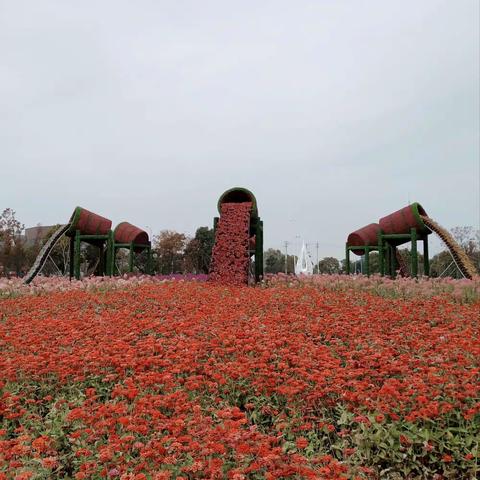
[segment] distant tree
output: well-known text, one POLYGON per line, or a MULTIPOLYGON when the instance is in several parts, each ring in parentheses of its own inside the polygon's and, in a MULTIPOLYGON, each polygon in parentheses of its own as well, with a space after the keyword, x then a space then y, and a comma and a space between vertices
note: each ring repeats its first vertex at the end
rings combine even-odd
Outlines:
POLYGON ((215 239, 214 236, 214 230, 207 227, 199 227, 196 231, 194 238, 187 241, 184 254, 186 271, 193 273, 208 273, 211 260, 212 251, 215 239))
POLYGON ((326 257, 319 261, 316 271, 321 274, 337 274, 341 272, 341 266, 339 260, 333 257, 326 257))
POLYGON ((264 269, 265 273, 276 274, 281 272, 285 272, 285 256, 280 250, 269 248, 264 254, 264 269))
POLYGON ((141 251, 143 252, 139 252, 135 254, 134 259, 134 271, 138 272, 145 273, 148 271, 149 258, 148 257, 148 251, 146 250, 141 251))
POLYGON ((13 271, 17 275, 21 275, 25 269, 25 259, 24 240, 21 233, 24 229, 24 225, 16 219, 16 212, 10 208, 5 208, 0 216, 0 262, 2 273, 8 275, 13 271))
POLYGON ((0 240, 6 245, 14 245, 15 241, 22 233, 24 226, 21 222, 16 219, 16 212, 10 208, 5 208, 0 216, 0 240))
POLYGON ((480 249, 480 230, 476 230, 471 226, 458 226, 451 229, 451 233, 460 246, 464 249, 467 254, 469 255, 476 252, 480 249))
POLYGON ((200 273, 201 269, 200 264, 200 245, 197 239, 192 238, 187 241, 185 248, 184 255, 184 265, 186 273, 191 273, 195 274, 200 273))
MULTIPOLYGON (((272 274, 285 273, 285 256, 280 250, 271 248, 264 252, 264 272, 272 274)), ((287 255, 287 274, 295 274, 295 265, 296 257, 293 255, 287 255)))
POLYGON ((162 230, 159 235, 154 237, 154 250, 156 254, 157 271, 162 274, 183 273, 185 269, 184 266, 184 253, 187 242, 187 238, 185 234, 169 230, 162 230))
POLYGON ((477 230, 471 226, 464 226, 462 227, 454 227, 451 231, 453 236, 460 246, 465 252, 469 258, 472 262, 478 272, 480 273, 480 230, 477 230))

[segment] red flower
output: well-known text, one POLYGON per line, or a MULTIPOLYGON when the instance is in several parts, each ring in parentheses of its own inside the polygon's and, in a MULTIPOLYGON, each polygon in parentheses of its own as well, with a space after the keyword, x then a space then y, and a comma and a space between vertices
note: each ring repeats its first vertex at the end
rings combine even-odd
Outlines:
POLYGON ((52 469, 58 466, 58 459, 55 457, 45 457, 47 458, 43 458, 41 463, 44 468, 52 469))
POLYGON ((384 419, 385 421, 385 416, 383 414, 379 414, 375 416, 375 419, 377 423, 383 423, 384 419))
POLYGON ((248 444, 244 443, 240 443, 236 448, 236 451, 241 454, 248 454, 251 452, 251 448, 248 444))
POLYGON ((302 449, 306 448, 309 444, 308 440, 304 437, 298 437, 296 441, 296 445, 298 449, 302 449))

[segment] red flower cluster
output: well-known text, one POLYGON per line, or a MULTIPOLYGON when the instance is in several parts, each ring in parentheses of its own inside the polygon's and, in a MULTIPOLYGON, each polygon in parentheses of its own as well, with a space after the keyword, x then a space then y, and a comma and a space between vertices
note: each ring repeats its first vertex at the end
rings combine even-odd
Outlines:
POLYGON ((227 284, 246 284, 248 280, 249 256, 249 237, 250 215, 252 205, 251 201, 241 203, 225 203, 221 205, 221 214, 216 231, 215 244, 212 253, 212 258, 210 279, 216 281, 227 284))
MULTIPOLYGON (((189 478, 346 478, 370 476, 371 465, 355 464, 355 447, 330 448, 348 437, 355 424, 363 433, 375 423, 382 429, 386 422, 438 422, 453 411, 469 422, 480 413, 480 354, 478 305, 460 305, 441 298, 420 301, 385 299, 367 293, 326 291, 311 285, 292 287, 280 284, 270 289, 175 282, 140 286, 129 291, 93 292, 72 291, 0 301, 0 480, 52 474, 52 478, 184 479, 189 478), (341 407, 351 414, 350 424, 334 412, 341 407)), ((395 440, 402 451, 414 448, 408 433, 403 433, 395 440)), ((446 468, 455 468, 456 455, 450 451, 439 456, 446 468)), ((463 451, 461 461, 475 463, 470 451, 463 451)))

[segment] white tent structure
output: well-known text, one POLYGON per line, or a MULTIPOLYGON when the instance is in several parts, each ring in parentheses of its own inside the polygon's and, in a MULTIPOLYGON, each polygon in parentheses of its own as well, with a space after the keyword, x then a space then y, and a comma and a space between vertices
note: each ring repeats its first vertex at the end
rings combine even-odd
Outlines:
POLYGON ((305 243, 303 241, 301 251, 295 266, 295 274, 298 275, 302 274, 305 275, 312 275, 314 266, 312 261, 307 251, 305 243))

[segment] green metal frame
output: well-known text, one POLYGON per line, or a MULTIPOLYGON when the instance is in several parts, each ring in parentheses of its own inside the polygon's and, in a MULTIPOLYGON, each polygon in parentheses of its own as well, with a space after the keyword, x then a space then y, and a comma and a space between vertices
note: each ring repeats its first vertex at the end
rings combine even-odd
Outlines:
POLYGON ((110 258, 109 267, 107 271, 109 276, 115 276, 115 260, 117 251, 122 248, 125 248, 129 250, 129 263, 128 272, 132 274, 134 267, 134 261, 135 249, 141 249, 140 253, 147 252, 147 265, 145 273, 149 275, 153 274, 152 269, 152 250, 151 243, 145 244, 137 244, 132 242, 128 243, 115 243, 113 237, 113 232, 112 235, 112 246, 110 252, 110 258))
POLYGON ((424 266, 424 275, 429 277, 430 271, 428 241, 428 234, 420 234, 416 228, 411 228, 410 233, 406 234, 384 234, 381 230, 378 234, 377 241, 378 245, 358 246, 350 246, 346 243, 346 273, 351 274, 350 257, 350 252, 354 250, 363 250, 365 255, 365 274, 370 277, 370 269, 369 252, 374 251, 379 251, 380 275, 388 275, 394 278, 399 265, 395 253, 396 247, 409 241, 411 244, 411 276, 416 278, 418 275, 418 240, 423 241, 424 266))
POLYGON ((69 250, 70 261, 69 276, 70 280, 74 277, 75 279, 80 280, 80 266, 81 242, 85 242, 98 247, 100 260, 98 269, 101 275, 108 275, 110 265, 109 263, 111 247, 112 231, 105 235, 83 235, 79 230, 75 230, 75 234, 70 237, 70 252, 69 250))
MULTIPOLYGON (((370 252, 375 251, 380 251, 379 245, 359 246, 350 246, 346 243, 346 273, 349 274, 351 273, 350 263, 350 252, 354 250, 363 250, 365 257, 365 264, 366 274, 370 276, 370 265, 369 256, 370 252)), ((382 255, 379 256, 382 257, 382 255)))
POLYGON ((80 264, 81 242, 86 242, 99 248, 99 264, 98 271, 100 275, 115 276, 115 263, 116 251, 121 248, 125 248, 129 249, 129 272, 133 272, 135 250, 140 248, 142 252, 147 250, 147 263, 146 274, 152 274, 152 249, 151 244, 121 243, 115 243, 112 229, 105 235, 83 235, 79 230, 75 230, 75 234, 70 236, 70 262, 69 275, 70 279, 74 278, 80 280, 80 264))

